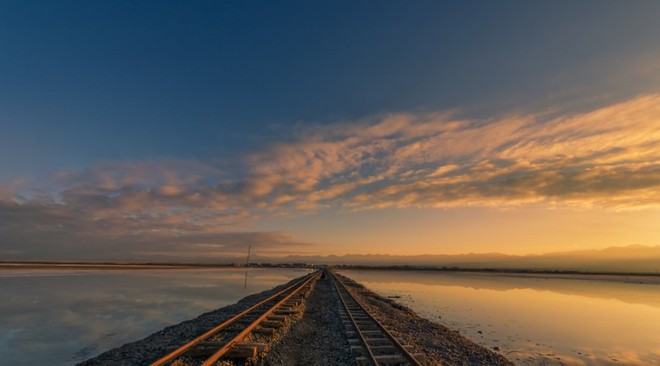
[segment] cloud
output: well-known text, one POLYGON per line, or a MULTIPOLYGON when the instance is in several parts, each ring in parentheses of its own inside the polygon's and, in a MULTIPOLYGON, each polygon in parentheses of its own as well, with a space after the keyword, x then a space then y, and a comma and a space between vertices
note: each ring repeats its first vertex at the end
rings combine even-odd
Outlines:
POLYGON ((277 202, 279 197, 296 197, 295 204, 305 203, 307 207, 337 206, 358 209, 386 207, 444 207, 474 205, 515 205, 528 202, 539 202, 626 208, 660 204, 660 95, 649 95, 580 114, 549 117, 544 115, 511 116, 489 121, 473 121, 456 119, 450 114, 398 114, 385 116, 376 120, 337 124, 305 129, 296 142, 274 146, 268 150, 255 153, 249 160, 252 174, 248 179, 262 184, 258 197, 277 202))
POLYGON ((77 209, 66 205, 35 203, 22 204, 0 200, 0 243, 6 258, 66 259, 157 260, 183 260, 190 259, 211 261, 224 258, 243 257, 249 243, 260 255, 276 254, 282 251, 299 251, 312 245, 281 232, 223 231, 212 226, 196 223, 192 224, 174 214, 164 216, 144 214, 127 217, 109 216, 100 218, 77 213, 77 209))
POLYGON ((264 250, 302 250, 297 240, 282 233, 249 232, 249 225, 262 218, 331 208, 354 210, 403 207, 514 206, 528 203, 626 209, 660 205, 660 95, 649 95, 578 114, 540 114, 507 116, 488 120, 462 120, 452 113, 392 114, 355 121, 295 128, 291 141, 271 144, 235 162, 171 160, 148 162, 99 162, 83 172, 60 172, 40 184, 19 180, 0 186, 0 250, 19 256, 18 252, 75 255, 76 251, 113 258, 199 254, 218 257, 242 252, 246 242, 260 243, 264 250))

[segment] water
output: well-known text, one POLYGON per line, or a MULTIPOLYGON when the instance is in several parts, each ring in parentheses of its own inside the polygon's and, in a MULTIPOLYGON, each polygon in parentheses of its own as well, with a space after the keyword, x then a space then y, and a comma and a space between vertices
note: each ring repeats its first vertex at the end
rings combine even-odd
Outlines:
POLYGON ((0 270, 0 291, 2 298, 0 305, 0 365, 71 365, 128 342, 140 339, 166 326, 195 317, 202 313, 233 303, 246 296, 287 282, 308 272, 300 270, 276 269, 250 269, 247 286, 244 290, 245 269, 221 269, 111 270, 0 270))
POLYGON ((660 283, 644 284, 621 281, 602 281, 587 276, 576 279, 565 279, 470 273, 455 273, 404 271, 343 271, 341 272, 384 296, 392 297, 411 308, 420 315, 459 331, 465 336, 487 347, 498 347, 503 355, 518 365, 660 365, 660 283))

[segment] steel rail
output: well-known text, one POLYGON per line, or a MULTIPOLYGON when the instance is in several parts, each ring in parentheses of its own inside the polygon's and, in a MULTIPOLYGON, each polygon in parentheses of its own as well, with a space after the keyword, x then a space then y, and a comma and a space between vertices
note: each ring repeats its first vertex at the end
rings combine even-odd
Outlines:
MULTIPOLYGON (((211 329, 161 358, 149 365, 152 366, 161 366, 165 365, 171 361, 184 354, 193 347, 210 337, 214 335, 244 316, 248 314, 257 308, 265 304, 299 285, 299 287, 294 292, 284 299, 289 299, 292 295, 296 293, 314 278, 320 274, 320 270, 310 274, 288 287, 272 295, 228 319, 219 325, 211 329)), ((268 311, 268 315, 284 302, 284 300, 279 302, 268 311)), ((231 341, 233 347, 235 338, 231 341)))
MULTIPOLYGON (((351 299, 355 301, 355 302, 367 316, 374 323, 402 354, 403 357, 414 366, 423 366, 385 327, 368 311, 366 309, 362 303, 351 293, 343 282, 338 279, 336 275, 332 273, 333 280, 344 289, 351 299)), ((377 366, 380 365, 378 361, 373 359, 376 358, 369 349, 370 347, 363 338, 364 344, 367 344, 367 349, 372 358, 372 362, 377 366)), ((362 339, 362 336, 356 323, 353 323, 362 339)), ((341 300, 341 294, 338 290, 338 293, 341 300)), ((350 312, 346 306, 347 311, 350 315, 350 312)), ((342 298, 342 302, 345 303, 342 298)))
POLYGON ((361 342, 365 350, 367 351, 369 360, 375 365, 378 365, 378 361, 376 360, 375 356, 371 350, 363 334, 359 328, 356 321, 350 311, 343 297, 340 293, 340 290, 337 284, 335 279, 333 277, 333 284, 339 296, 339 298, 345 309, 361 342))
POLYGON ((264 320, 268 316, 307 285, 307 284, 320 275, 320 270, 311 275, 297 288, 277 303, 242 331, 203 363, 202 366, 210 366, 226 353, 240 340, 244 337, 264 320))

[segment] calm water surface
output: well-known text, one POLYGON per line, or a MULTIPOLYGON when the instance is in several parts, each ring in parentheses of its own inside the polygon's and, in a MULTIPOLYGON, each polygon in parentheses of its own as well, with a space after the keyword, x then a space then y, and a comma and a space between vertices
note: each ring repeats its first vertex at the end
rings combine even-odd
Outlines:
POLYGON ((127 342, 138 340, 168 325, 193 318, 202 313, 233 303, 246 296, 284 283, 294 278, 304 275, 308 271, 277 269, 250 269, 247 286, 244 290, 245 270, 234 269, 100 270, 0 270, 0 291, 2 298, 0 305, 0 365, 71 365, 127 342))
POLYGON ((341 272, 382 295, 392 297, 416 311, 420 315, 460 331, 463 335, 485 346, 499 348, 502 354, 518 365, 660 365, 660 284, 647 284, 581 279, 531 278, 473 273, 450 273, 403 271, 343 271, 341 272))

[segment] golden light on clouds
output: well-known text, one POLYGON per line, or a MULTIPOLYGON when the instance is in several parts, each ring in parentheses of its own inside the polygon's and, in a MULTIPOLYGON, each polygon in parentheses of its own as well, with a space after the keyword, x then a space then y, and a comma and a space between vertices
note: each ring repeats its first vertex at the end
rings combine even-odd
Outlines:
MULTIPOLYGON (((105 162, 94 165, 86 171, 55 174, 47 186, 60 188, 58 192, 33 194, 37 182, 15 182, 0 188, 2 211, 2 233, 8 241, 17 242, 46 237, 69 243, 103 237, 114 242, 141 243, 141 252, 157 249, 159 242, 168 241, 171 248, 184 248, 189 245, 221 246, 225 251, 233 248, 227 241, 238 243, 234 232, 247 229, 264 220, 297 217, 320 212, 377 212, 385 208, 446 208, 487 207, 491 209, 514 209, 533 205, 538 212, 564 207, 586 210, 594 209, 608 211, 635 210, 660 206, 660 95, 647 95, 579 114, 548 114, 514 115, 486 120, 457 119, 454 113, 394 114, 357 121, 320 125, 295 130, 292 141, 274 144, 253 152, 237 163, 212 164, 186 160, 147 162, 105 162)), ((301 241, 274 230, 270 233, 242 233, 265 244, 270 238, 273 248, 297 248, 301 241)), ((428 238, 420 248, 430 248, 434 239, 431 230, 419 236, 428 238)), ((460 246, 480 248, 479 238, 460 246)))
POLYGON ((414 115, 410 114, 387 116, 376 122, 330 125, 303 132, 301 140, 255 154, 250 160, 253 167, 251 181, 260 182, 259 197, 294 195, 311 206, 337 205, 354 209, 417 206, 444 207, 474 205, 514 205, 539 201, 580 205, 601 205, 617 208, 626 208, 657 205, 660 201, 660 96, 646 96, 581 114, 548 118, 541 115, 507 117, 492 121, 457 121, 445 114, 414 115))

